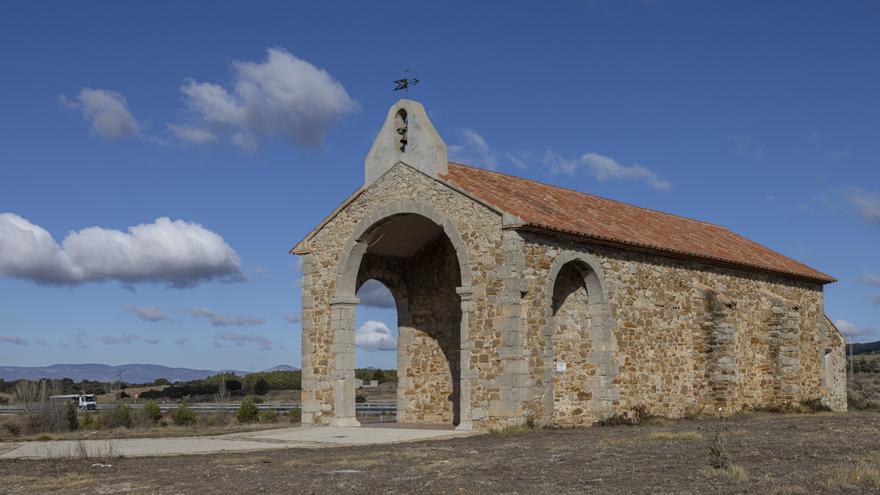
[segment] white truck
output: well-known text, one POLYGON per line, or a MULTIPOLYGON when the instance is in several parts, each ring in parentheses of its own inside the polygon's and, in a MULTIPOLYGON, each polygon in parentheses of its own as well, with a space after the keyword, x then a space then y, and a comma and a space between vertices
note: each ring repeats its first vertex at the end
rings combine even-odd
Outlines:
POLYGON ((59 395, 51 396, 50 399, 55 400, 72 400, 80 410, 97 410, 97 404, 95 395, 91 394, 70 394, 68 395, 59 395))

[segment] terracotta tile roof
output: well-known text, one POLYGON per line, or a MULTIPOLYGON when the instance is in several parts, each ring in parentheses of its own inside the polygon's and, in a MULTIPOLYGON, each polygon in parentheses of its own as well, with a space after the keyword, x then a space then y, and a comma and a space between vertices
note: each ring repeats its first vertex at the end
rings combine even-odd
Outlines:
POLYGON ((732 265, 758 271, 781 274, 823 283, 835 282, 834 278, 752 241, 721 226, 643 208, 563 188, 473 167, 451 163, 441 179, 483 201, 523 220, 527 227, 564 233, 608 243, 634 247, 681 257, 694 258, 713 264, 732 265))

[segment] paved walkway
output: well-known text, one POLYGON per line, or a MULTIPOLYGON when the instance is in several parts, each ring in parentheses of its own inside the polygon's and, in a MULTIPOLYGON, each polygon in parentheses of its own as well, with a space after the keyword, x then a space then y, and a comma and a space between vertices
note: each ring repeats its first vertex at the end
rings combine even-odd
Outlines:
POLYGON ((20 459, 24 458, 41 459, 73 457, 93 457, 97 458, 159 456, 229 452, 244 452, 291 448, 313 448, 394 443, 465 436, 471 433, 450 430, 370 427, 366 426, 338 428, 325 427, 313 428, 303 428, 297 427, 256 431, 215 436, 101 440, 27 442, 21 443, 0 443, 0 459, 20 459))

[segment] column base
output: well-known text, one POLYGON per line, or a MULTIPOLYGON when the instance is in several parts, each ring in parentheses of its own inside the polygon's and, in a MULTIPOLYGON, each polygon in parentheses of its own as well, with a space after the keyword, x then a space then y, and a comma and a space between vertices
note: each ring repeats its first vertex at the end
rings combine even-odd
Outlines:
POLYGON ((456 431, 467 431, 465 432, 473 431, 473 425, 472 421, 462 421, 453 429, 456 431))
POLYGON ((344 418, 333 418, 330 422, 330 427, 360 427, 361 425, 357 419, 353 417, 348 417, 344 418))

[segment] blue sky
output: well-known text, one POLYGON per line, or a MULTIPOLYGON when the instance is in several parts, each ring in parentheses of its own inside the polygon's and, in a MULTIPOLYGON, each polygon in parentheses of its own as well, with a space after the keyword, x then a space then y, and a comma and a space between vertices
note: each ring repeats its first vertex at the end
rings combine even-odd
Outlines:
MULTIPOLYGON (((0 364, 43 365, 58 362, 147 362, 188 367, 255 369, 300 362, 298 262, 287 250, 362 183, 363 159, 389 107, 401 94, 390 91, 406 66, 423 81, 410 95, 423 102, 457 160, 720 224, 833 275, 841 281, 826 288, 826 310, 854 340, 877 340, 880 329, 880 122, 879 5, 875 2, 656 2, 638 2, 481 3, 282 3, 152 2, 148 4, 19 2, 4 4, 0 17, 0 364)), ((395 328, 394 310, 362 306, 357 316, 366 333, 357 364, 393 367, 395 358, 381 324, 395 328)), ((381 306, 383 297, 365 298, 381 306)))

